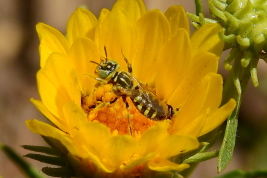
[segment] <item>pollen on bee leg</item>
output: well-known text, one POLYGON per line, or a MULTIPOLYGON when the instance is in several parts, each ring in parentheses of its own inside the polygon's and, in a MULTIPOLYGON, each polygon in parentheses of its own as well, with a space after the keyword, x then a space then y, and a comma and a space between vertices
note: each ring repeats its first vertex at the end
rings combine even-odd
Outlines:
POLYGON ((83 96, 81 99, 81 106, 85 113, 88 114, 90 111, 93 106, 94 108, 95 102, 95 98, 91 96, 87 95, 88 96, 83 96))
POLYGON ((81 99, 81 105, 84 111, 84 112, 88 114, 92 109, 97 107, 98 105, 101 106, 106 105, 104 104, 109 104, 110 102, 114 102, 118 96, 113 92, 111 84, 107 84, 105 85, 100 85, 94 88, 94 89, 90 95, 83 96, 81 99))
POLYGON ((119 97, 113 92, 113 85, 109 84, 105 84, 107 85, 102 85, 98 87, 95 93, 96 97, 97 100, 100 101, 107 102, 111 102, 115 100, 115 99, 119 97))
POLYGON ((102 98, 103 102, 112 102, 117 98, 117 94, 116 96, 113 92, 106 92, 102 98))

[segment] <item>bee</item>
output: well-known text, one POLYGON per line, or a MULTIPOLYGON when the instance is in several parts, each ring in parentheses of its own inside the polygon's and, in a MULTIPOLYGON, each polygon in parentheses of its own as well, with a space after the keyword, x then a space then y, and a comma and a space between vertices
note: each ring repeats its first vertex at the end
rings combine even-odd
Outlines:
POLYGON ((144 116, 153 120, 158 120, 171 119, 174 113, 173 108, 169 105, 166 104, 158 99, 155 94, 147 89, 143 88, 145 87, 139 88, 138 86, 133 89, 129 89, 118 86, 117 88, 120 92, 122 94, 126 96, 129 96, 140 113, 142 113, 144 116))
MULTIPOLYGON (((169 105, 168 105, 161 101, 156 95, 140 82, 132 76, 132 67, 125 56, 123 55, 125 61, 127 65, 128 72, 121 70, 119 65, 116 61, 112 60, 108 60, 106 56, 99 64, 93 61, 90 61, 98 65, 96 69, 96 75, 100 78, 95 78, 101 82, 108 83, 112 84, 114 93, 119 96, 126 96, 130 97, 136 107, 141 114, 148 118, 152 120, 156 120, 171 119, 174 113, 173 108, 169 105)), ((106 48, 105 47, 105 52, 107 57, 106 48)))

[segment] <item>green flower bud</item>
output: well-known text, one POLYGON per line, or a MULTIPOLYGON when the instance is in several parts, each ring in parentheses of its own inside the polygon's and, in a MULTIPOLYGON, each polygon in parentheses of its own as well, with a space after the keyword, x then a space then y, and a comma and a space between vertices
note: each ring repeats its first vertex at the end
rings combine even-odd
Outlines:
MULTIPOLYGON (((224 30, 222 34, 221 33, 221 38, 227 43, 226 48, 232 48, 231 52, 225 60, 224 65, 227 70, 231 70, 232 68, 231 61, 237 61, 243 67, 249 67, 251 76, 254 86, 258 86, 257 71, 256 69, 259 58, 267 60, 267 40, 266 42, 267 34, 267 0, 209 0, 209 5, 211 12, 221 25, 223 26, 224 30)), ((238 87, 238 82, 234 84, 238 87)))

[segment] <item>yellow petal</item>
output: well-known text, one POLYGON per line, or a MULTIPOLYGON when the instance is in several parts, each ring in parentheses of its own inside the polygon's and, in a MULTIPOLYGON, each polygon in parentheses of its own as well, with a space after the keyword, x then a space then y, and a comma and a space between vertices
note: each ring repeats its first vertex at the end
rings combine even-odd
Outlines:
POLYGON ((103 8, 100 12, 99 19, 98 17, 98 22, 96 26, 95 35, 95 42, 98 47, 99 50, 103 52, 101 52, 102 57, 105 57, 105 51, 102 49, 100 49, 100 44, 104 43, 103 42, 103 39, 99 38, 101 37, 100 31, 102 34, 103 23, 107 16, 109 15, 110 11, 107 9, 103 8))
MULTIPOLYGON (((79 132, 81 135, 81 137, 86 145, 88 145, 88 150, 94 154, 99 156, 101 152, 104 148, 103 146, 107 139, 108 139, 112 136, 109 128, 103 124, 94 122, 87 122, 85 125, 80 127, 80 131, 79 132), (87 136, 91 135, 90 136, 90 137, 87 136)), ((72 120, 75 121, 75 118, 72 120)), ((106 155, 102 155, 100 156, 104 156, 106 155)))
POLYGON ((144 164, 150 160, 152 160, 155 156, 157 154, 153 153, 149 153, 148 155, 144 156, 143 156, 140 158, 135 160, 129 164, 124 167, 122 165, 122 169, 127 170, 128 168, 128 170, 136 166, 144 164))
POLYGON ((172 135, 165 137, 162 141, 161 139, 161 143, 156 149, 156 150, 159 155, 159 157, 164 158, 169 158, 173 156, 177 155, 181 153, 196 149, 199 145, 199 143, 196 137, 194 137, 186 135, 172 135))
POLYGON ((107 159, 108 163, 114 167, 116 169, 120 168, 120 167, 125 161, 132 160, 130 159, 134 157, 133 156, 137 147, 137 143, 134 137, 128 136, 130 135, 120 135, 112 137, 111 138, 107 140, 108 141, 104 143, 103 146, 105 149, 105 154, 104 154, 107 159))
POLYGON ((46 76, 42 69, 40 70, 39 70, 37 74, 38 88, 39 93, 42 101, 45 106, 52 114, 59 118, 62 118, 62 111, 61 111, 63 104, 67 101, 69 101, 69 98, 67 97, 65 92, 61 89, 57 89, 55 85, 52 84, 50 80, 46 76))
POLYGON ((167 101, 167 100, 177 87, 181 80, 184 76, 186 72, 186 70, 191 60, 191 46, 189 37, 187 33, 184 29, 179 29, 178 28, 177 33, 165 47, 164 47, 159 56, 159 67, 156 74, 156 93, 159 98, 163 101, 167 101))
POLYGON ((133 74, 138 80, 142 82, 147 83, 154 74, 158 66, 154 66, 156 65, 160 50, 164 47, 169 40, 171 36, 171 31, 170 26, 166 17, 158 10, 151 10, 145 14, 138 20, 137 25, 138 31, 137 46, 137 50, 133 60, 133 74))
POLYGON ((208 96, 210 92, 215 92, 209 89, 214 89, 212 85, 214 82, 211 81, 216 80, 217 74, 212 73, 208 73, 210 74, 206 75, 191 95, 189 95, 185 102, 181 107, 177 115, 174 119, 173 127, 175 130, 179 130, 194 121, 199 115, 206 114, 208 108, 207 107, 206 103, 208 98, 210 99, 208 96))
POLYGON ((96 81, 97 80, 92 77, 96 77, 95 76, 94 72, 97 67, 97 65, 89 61, 93 61, 100 62, 100 56, 99 51, 95 43, 91 40, 87 38, 83 37, 79 37, 73 44, 71 48, 69 53, 69 57, 71 65, 75 68, 78 75, 79 83, 82 94, 85 96, 90 94, 92 90, 95 85, 96 81))
POLYGON ((33 97, 30 101, 37 107, 39 111, 41 111, 42 114, 53 123, 62 130, 65 131, 66 131, 68 127, 67 127, 66 123, 56 117, 46 108, 42 102, 43 101, 34 100, 33 97))
POLYGON ((70 136, 75 140, 74 142, 75 146, 81 148, 87 154, 84 154, 84 158, 90 158, 90 162, 91 161, 102 169, 106 172, 112 172, 115 168, 109 164, 104 164, 102 160, 106 156, 104 150, 105 152, 103 145, 107 142, 105 141, 111 137, 111 135, 110 130, 104 125, 100 123, 90 122, 88 122, 86 114, 83 111, 80 107, 75 104, 71 102, 66 104, 65 103, 63 110, 65 117, 66 122, 68 123, 71 129, 69 131, 70 136))
POLYGON ((185 135, 189 135, 197 137, 199 137, 200 134, 204 127, 204 125, 206 122, 207 114, 204 114, 200 116, 188 123, 187 123, 178 129, 172 128, 173 130, 170 132, 173 134, 185 135))
POLYGON ((96 154, 96 151, 100 153, 103 147, 103 142, 104 144, 105 140, 111 137, 110 129, 106 126, 104 124, 92 122, 88 122, 87 117, 87 116, 81 108, 75 104, 71 102, 64 104, 64 106, 63 111, 65 116, 65 120, 69 125, 73 132, 72 135, 75 139, 80 141, 80 144, 84 144, 88 146, 89 150, 90 151, 94 154, 96 154), (91 150, 90 148, 95 148, 91 150), (90 135, 90 137, 87 136, 90 135))
POLYGON ((180 113, 178 114, 177 118, 173 118, 175 119, 174 130, 178 131, 179 134, 183 134, 186 133, 190 135, 194 134, 192 135, 198 136, 198 135, 204 126, 205 122, 204 122, 209 115, 214 113, 218 108, 221 102, 222 96, 222 77, 218 74, 213 73, 208 73, 203 81, 191 96, 189 96, 188 100, 181 109, 180 113), (193 129, 193 128, 198 126, 195 124, 198 124, 199 128, 193 129), (175 127, 179 125, 179 129, 175 127), (191 110, 195 111, 190 113, 191 110), (200 121, 202 120, 203 122, 200 121))
POLYGON ((187 16, 183 7, 183 6, 178 5, 174 5, 174 6, 169 7, 167 11, 165 12, 165 16, 166 16, 170 24, 171 28, 172 36, 176 36, 175 35, 180 32, 178 32, 179 28, 182 28, 186 30, 187 34, 190 34, 190 32, 188 20, 187 16))
POLYGON ((67 134, 52 126, 43 122, 34 119, 32 120, 27 120, 26 123, 27 127, 33 132, 41 135, 54 138, 57 140, 61 141, 62 144, 67 148, 70 153, 77 155, 80 155, 77 153, 79 153, 73 145, 73 143, 71 139, 69 138, 67 134))
POLYGON ((41 68, 43 68, 49 55, 54 52, 62 54, 66 54, 66 51, 67 53, 69 47, 67 42, 65 38, 58 30, 43 23, 39 23, 36 25, 36 29, 40 40, 39 50, 40 54, 40 64, 41 68))
POLYGON ((168 124, 164 124, 164 122, 160 123, 156 126, 150 128, 143 134, 138 143, 139 147, 139 151, 138 151, 141 156, 143 156, 149 153, 154 152, 156 147, 160 144, 161 144, 161 140, 167 136, 168 134, 167 130, 169 125, 168 124))
POLYGON ((81 104, 80 100, 81 98, 81 94, 78 85, 77 77, 75 71, 70 66, 66 60, 66 56, 54 53, 50 55, 44 68, 40 70, 37 74, 38 88, 41 98, 45 106, 57 117, 61 118, 63 117, 59 117, 62 110, 63 105, 67 102, 72 101, 77 104, 81 104))
POLYGON ((77 37, 81 36, 85 37, 85 36, 89 38, 94 39, 94 32, 97 21, 96 17, 89 11, 85 9, 81 8, 77 8, 76 10, 71 16, 68 22, 67 29, 68 42, 71 44, 74 42, 77 37))
POLYGON ((234 109, 236 105, 236 104, 235 100, 231 99, 230 98, 229 102, 224 105, 217 110, 214 114, 207 118, 206 124, 205 124, 203 129, 200 134, 200 136, 205 134, 211 131, 217 127, 225 121, 225 120, 231 113, 234 109))
POLYGON ((51 82, 52 83, 57 87, 55 88, 59 88, 65 91, 65 93, 69 96, 70 100, 77 104, 80 104, 80 100, 81 96, 80 91, 78 84, 76 72, 73 68, 69 63, 66 56, 54 53, 49 56, 49 57, 45 66, 43 69, 44 74, 48 77, 51 82))
POLYGON ((209 86, 205 102, 203 106, 203 108, 201 112, 200 110, 200 115, 204 114, 207 112, 207 108, 208 108, 210 113, 212 113, 216 110, 217 110, 220 105, 222 99, 223 81, 222 76, 218 74, 213 73, 209 73, 210 79, 209 86))
POLYGON ((222 28, 219 24, 215 23, 217 24, 206 24, 202 26, 197 30, 195 32, 192 36, 191 38, 193 50, 194 55, 198 53, 203 51, 207 51, 213 53, 217 56, 219 57, 221 55, 224 44, 224 42, 220 39, 218 34, 222 29, 222 28))
POLYGON ((133 54, 134 54, 136 45, 135 46, 135 41, 137 37, 136 34, 136 29, 135 24, 137 19, 143 14, 145 10, 144 8, 143 1, 139 0, 135 1, 129 0, 118 0, 114 6, 111 12, 107 14, 102 23, 98 27, 96 33, 97 39, 98 37, 99 48, 102 54, 105 54, 104 48, 106 48, 107 54, 107 58, 117 61, 121 65, 123 70, 127 70, 126 64, 123 55, 131 62, 133 54))
MULTIPOLYGON (((91 162, 99 169, 107 173, 110 173, 114 171, 115 169, 115 168, 108 165, 103 164, 100 159, 100 158, 93 154, 89 151, 87 153, 87 160, 91 162)), ((87 148, 88 147, 84 148, 87 149, 87 148)))
POLYGON ((217 72, 218 62, 217 57, 211 53, 207 52, 202 52, 195 56, 192 60, 196 61, 193 66, 189 69, 185 75, 185 76, 177 88, 170 97, 167 103, 171 105, 175 108, 179 108, 184 101, 195 88, 198 84, 202 77, 203 78, 207 73, 212 72, 217 72))
POLYGON ((121 11, 127 15, 129 19, 133 20, 133 22, 137 21, 146 11, 146 8, 144 3, 143 0, 136 0, 134 1, 130 0, 118 0, 114 5, 112 9, 112 11, 117 11, 117 10, 121 11))
MULTIPOLYGON (((92 122, 87 122, 87 123, 80 127, 75 136, 77 143, 80 143, 80 145, 84 145, 84 147, 87 151, 87 155, 94 164, 101 169, 106 172, 110 172, 114 171, 114 167, 110 162, 104 161, 105 156, 106 158, 104 146, 106 142, 111 136, 110 130, 104 125, 100 123, 92 122)), ((75 121, 75 118, 72 120, 75 121)))
MULTIPOLYGON (((82 108, 76 105, 76 104, 72 102, 68 102, 64 104, 63 109, 64 117, 64 121, 68 124, 71 129, 75 129, 83 127, 84 124, 87 123, 87 118, 86 114, 82 109, 82 108)), ((70 134, 72 135, 71 132, 70 134)))
POLYGON ((98 20, 98 24, 96 25, 102 24, 104 20, 110 12, 108 9, 104 8, 100 11, 100 14, 98 20))
POLYGON ((95 41, 98 47, 100 43, 99 40, 100 40, 99 37, 99 32, 102 27, 103 22, 110 12, 108 9, 104 8, 100 11, 100 12, 96 27, 95 34, 95 41))
POLYGON ((176 170, 178 171, 181 171, 185 169, 191 167, 187 164, 177 164, 170 161, 166 159, 162 159, 158 158, 159 159, 149 161, 148 163, 148 167, 152 170, 159 171, 165 171, 163 172, 176 170))

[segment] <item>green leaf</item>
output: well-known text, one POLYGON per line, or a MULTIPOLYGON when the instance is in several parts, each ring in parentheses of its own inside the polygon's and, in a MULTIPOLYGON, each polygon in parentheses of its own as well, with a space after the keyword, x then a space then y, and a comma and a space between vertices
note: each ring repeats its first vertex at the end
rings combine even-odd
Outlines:
POLYGON ((68 153, 68 151, 65 147, 60 141, 55 139, 51 137, 42 136, 42 137, 46 142, 46 143, 54 149, 58 151, 62 156, 66 156, 68 153))
POLYGON ((211 152, 206 152, 198 153, 194 155, 183 161, 183 163, 192 164, 192 163, 196 163, 208 160, 214 158, 218 156, 219 151, 213 151, 211 152))
POLYGON ((53 165, 62 166, 66 166, 66 163, 64 159, 60 157, 49 156, 37 154, 33 154, 31 153, 24 156, 41 162, 53 165))
POLYGON ((44 153, 49 155, 60 156, 60 154, 54 149, 50 147, 40 146, 26 145, 21 146, 25 149, 32 151, 38 152, 40 153, 44 153))
POLYGON ((0 149, 15 163, 25 174, 29 178, 42 178, 42 176, 31 166, 21 157, 12 149, 9 147, 0 143, 0 149))
POLYGON ((267 172, 266 170, 262 171, 251 171, 245 172, 241 170, 235 170, 233 171, 232 171, 223 175, 215 177, 216 178, 266 178, 267 176, 267 172))
POLYGON ((233 112, 229 117, 227 121, 226 129, 222 145, 220 151, 218 161, 218 172, 220 172, 226 168, 230 162, 231 161, 235 145, 237 128, 238 124, 238 117, 239 109, 241 102, 241 97, 240 97, 238 98, 237 99, 237 105, 238 105, 233 112))
MULTIPOLYGON (((217 169, 218 169, 218 173, 222 171, 227 167, 231 160, 233 155, 235 145, 237 128, 238 124, 238 119, 239 111, 242 100, 243 94, 250 78, 250 70, 248 67, 246 68, 241 67, 240 63, 237 61, 241 61, 239 60, 235 60, 233 68, 231 71, 229 76, 228 76, 224 87, 223 100, 222 104, 226 103, 230 98, 234 98, 235 99, 237 103, 236 107, 228 119, 222 145, 219 153, 217 169), (233 80, 238 79, 240 82, 240 88, 238 91, 233 81, 233 80), (236 77, 238 78, 234 78, 234 76, 236 77)), ((240 56, 236 57, 240 59, 240 56)))
POLYGON ((221 131, 218 131, 218 129, 215 129, 215 130, 199 138, 199 140, 205 140, 203 139, 204 137, 206 141, 208 137, 209 138, 212 138, 206 142, 200 142, 204 145, 203 146, 199 152, 204 152, 211 148, 216 142, 218 140, 222 133, 221 131), (205 137, 208 136, 207 138, 205 137), (204 143, 206 144, 203 144, 204 143))
POLYGON ((69 168, 58 168, 44 167, 43 169, 42 167, 42 172, 49 176, 56 177, 66 177, 64 178, 74 177, 74 175, 73 171, 69 168))

